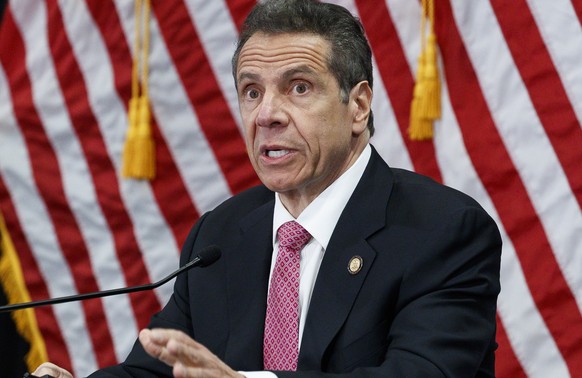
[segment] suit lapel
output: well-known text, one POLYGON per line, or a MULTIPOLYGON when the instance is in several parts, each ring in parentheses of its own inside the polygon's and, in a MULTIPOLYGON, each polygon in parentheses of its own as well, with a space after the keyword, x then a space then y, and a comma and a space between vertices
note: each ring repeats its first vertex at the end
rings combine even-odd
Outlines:
POLYGON ((372 156, 361 180, 341 215, 324 256, 316 281, 305 325, 299 360, 299 370, 321 369, 323 354, 344 323, 376 256, 376 251, 371 248, 367 242, 369 236, 385 226, 386 209, 392 185, 390 169, 373 149, 372 156), (364 261, 361 270, 355 274, 349 273, 348 264, 357 255, 364 261))
POLYGON ((274 200, 249 213, 240 223, 241 229, 241 237, 238 244, 233 248, 241 248, 240 252, 234 253, 228 261, 226 277, 227 281, 229 320, 229 336, 225 359, 228 363, 242 370, 253 370, 262 369, 263 365, 262 349, 267 288, 270 264, 272 256, 272 229, 274 200))

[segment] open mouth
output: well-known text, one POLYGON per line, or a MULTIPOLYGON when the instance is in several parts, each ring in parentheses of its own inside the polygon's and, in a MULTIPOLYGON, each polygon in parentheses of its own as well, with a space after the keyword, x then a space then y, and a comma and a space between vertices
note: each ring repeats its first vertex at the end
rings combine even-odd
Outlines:
POLYGON ((278 158, 287 155, 289 152, 289 150, 266 150, 265 153, 266 156, 270 158, 278 158))

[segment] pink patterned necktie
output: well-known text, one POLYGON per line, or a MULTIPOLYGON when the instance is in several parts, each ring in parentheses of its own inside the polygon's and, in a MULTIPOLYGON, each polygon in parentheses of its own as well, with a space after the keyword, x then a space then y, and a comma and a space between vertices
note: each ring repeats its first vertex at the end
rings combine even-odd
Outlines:
POLYGON ((299 348, 299 288, 300 266, 300 252, 304 245, 311 239, 311 235, 299 224, 293 220, 282 225, 278 230, 279 244, 279 249, 274 269, 271 278, 270 288, 268 295, 264 339, 264 370, 276 370, 295 371, 297 367, 299 348))

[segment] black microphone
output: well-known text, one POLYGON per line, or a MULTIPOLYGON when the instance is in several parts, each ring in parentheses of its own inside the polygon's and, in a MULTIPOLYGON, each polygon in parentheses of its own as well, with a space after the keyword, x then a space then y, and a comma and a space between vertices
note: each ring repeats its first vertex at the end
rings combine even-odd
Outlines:
POLYGON ((125 294, 134 292, 154 289, 164 284, 180 274, 195 267, 205 267, 211 265, 221 257, 221 251, 219 247, 214 244, 203 249, 190 261, 175 271, 164 278, 154 283, 95 292, 82 294, 73 295, 50 299, 0 306, 0 313, 35 307, 83 300, 121 294, 125 294))

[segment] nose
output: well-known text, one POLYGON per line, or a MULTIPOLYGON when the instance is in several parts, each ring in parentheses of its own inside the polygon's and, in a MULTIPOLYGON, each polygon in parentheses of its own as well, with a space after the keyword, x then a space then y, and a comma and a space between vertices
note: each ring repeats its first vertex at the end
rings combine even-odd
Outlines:
POLYGON ((284 101, 281 95, 272 92, 270 93, 265 93, 259 107, 256 122, 257 126, 262 127, 269 127, 271 128, 286 125, 288 120, 284 107, 284 101))

